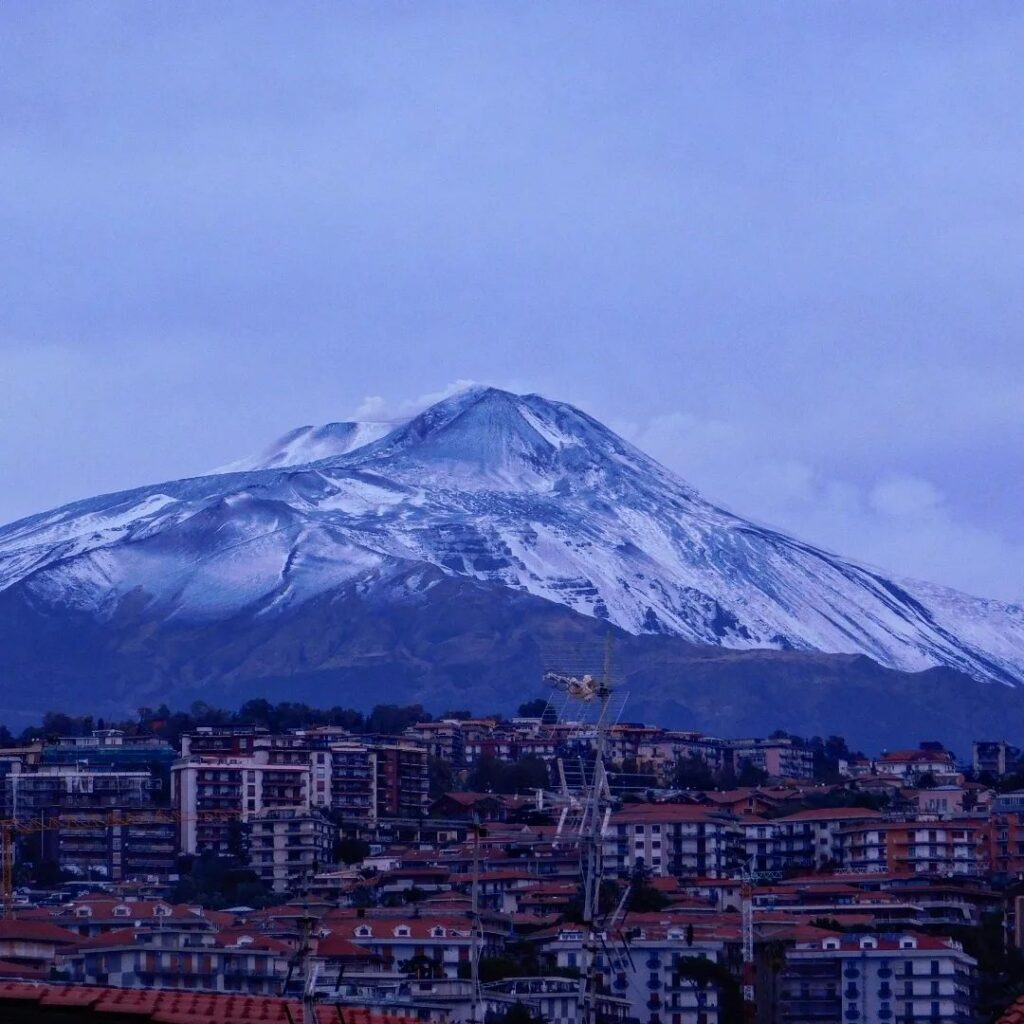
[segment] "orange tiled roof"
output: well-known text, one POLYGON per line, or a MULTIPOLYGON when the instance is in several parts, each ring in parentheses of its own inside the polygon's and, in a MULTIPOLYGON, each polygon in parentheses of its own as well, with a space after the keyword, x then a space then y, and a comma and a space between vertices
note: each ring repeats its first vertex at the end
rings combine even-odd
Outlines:
MULTIPOLYGON (((133 1020, 142 1020, 160 1024, 287 1024, 302 1019, 302 1008, 297 1002, 280 998, 243 995, 144 990, 22 983, 0 981, 0 1018, 6 1005, 58 1007, 82 1011, 75 1019, 87 1022, 86 1010, 99 1015, 130 1015, 133 1020)), ((361 1007, 345 1007, 345 1024, 413 1024, 410 1018, 386 1017, 361 1007)), ((321 1024, 336 1024, 337 1018, 334 1006, 317 1007, 317 1015, 321 1024)))
POLYGON ((55 945, 76 943, 80 941, 80 936, 57 925, 45 921, 12 919, 14 920, 0 921, 0 940, 21 940, 51 943, 55 945))
POLYGON ((1020 997, 1008 1008, 998 1020, 997 1024, 1024 1024, 1024 997, 1020 997))

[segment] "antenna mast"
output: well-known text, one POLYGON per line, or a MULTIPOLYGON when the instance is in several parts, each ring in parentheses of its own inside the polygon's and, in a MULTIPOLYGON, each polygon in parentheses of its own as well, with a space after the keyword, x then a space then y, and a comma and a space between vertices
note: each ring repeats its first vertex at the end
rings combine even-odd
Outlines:
POLYGON ((570 699, 597 706, 598 711, 594 737, 594 763, 589 785, 585 775, 580 779, 583 791, 579 832, 583 878, 583 916, 585 932, 582 954, 579 1002, 581 1024, 598 1024, 598 977, 595 965, 599 940, 598 929, 600 885, 602 876, 602 841, 610 794, 604 766, 609 704, 612 692, 612 654, 613 634, 609 630, 605 642, 603 673, 599 681, 588 673, 578 677, 556 672, 546 672, 545 680, 566 692, 570 699))

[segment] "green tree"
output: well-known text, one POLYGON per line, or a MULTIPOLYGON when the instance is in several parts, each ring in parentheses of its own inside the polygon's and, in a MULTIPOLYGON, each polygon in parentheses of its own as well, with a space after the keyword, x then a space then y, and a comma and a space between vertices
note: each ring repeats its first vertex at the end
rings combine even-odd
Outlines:
POLYGON ((433 801, 455 789, 454 778, 454 768, 450 762, 442 758, 430 757, 428 764, 429 796, 433 801))
POLYGON ((420 705, 399 706, 395 705, 376 705, 366 720, 366 732, 390 735, 399 735, 411 726, 421 722, 428 722, 432 720, 432 716, 420 705))
POLYGON ((666 908, 670 902, 668 898, 651 884, 651 871, 644 864, 637 862, 631 874, 628 902, 628 909, 632 912, 657 912, 666 908))
POLYGON ((768 779, 768 773, 747 760, 743 760, 741 764, 740 770, 737 776, 737 783, 739 787, 753 787, 761 785, 768 779))
POLYGON ((342 862, 348 865, 359 863, 370 855, 370 844, 364 840, 357 838, 341 838, 335 844, 333 853, 336 862, 342 862))
POLYGON ((548 707, 549 701, 543 697, 524 702, 518 706, 518 716, 526 718, 543 718, 544 714, 548 707))
POLYGON ((678 759, 673 772, 673 786, 680 789, 709 790, 714 788, 715 780, 711 769, 703 759, 693 755, 688 755, 678 759))

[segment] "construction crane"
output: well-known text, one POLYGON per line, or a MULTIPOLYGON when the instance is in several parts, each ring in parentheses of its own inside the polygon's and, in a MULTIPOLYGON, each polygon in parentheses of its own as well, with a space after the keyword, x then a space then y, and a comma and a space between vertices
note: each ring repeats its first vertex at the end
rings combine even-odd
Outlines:
POLYGON ((106 813, 92 812, 81 814, 60 813, 50 817, 0 819, 0 886, 2 890, 2 919, 7 920, 13 916, 13 883, 15 856, 15 842, 18 837, 59 830, 84 831, 122 826, 162 824, 179 824, 184 821, 208 823, 242 820, 241 812, 229 810, 203 810, 187 814, 163 807, 133 811, 112 810, 106 813))

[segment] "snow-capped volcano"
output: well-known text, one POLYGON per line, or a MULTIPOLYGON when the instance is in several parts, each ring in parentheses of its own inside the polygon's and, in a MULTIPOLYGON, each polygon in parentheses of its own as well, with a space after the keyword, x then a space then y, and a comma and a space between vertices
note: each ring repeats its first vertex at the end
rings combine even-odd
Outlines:
POLYGON ((299 428, 258 456, 219 472, 80 501, 0 528, 0 591, 20 590, 27 603, 108 621, 128 609, 152 623, 238 622, 296 612, 313 599, 341 593, 397 603, 447 577, 462 577, 547 599, 632 632, 675 635, 689 641, 738 649, 810 650, 867 655, 886 667, 914 671, 944 664, 983 680, 1024 681, 1024 613, 1021 608, 908 581, 897 581, 713 506, 679 478, 576 408, 534 395, 521 396, 490 388, 474 388, 440 402, 404 423, 299 428))

